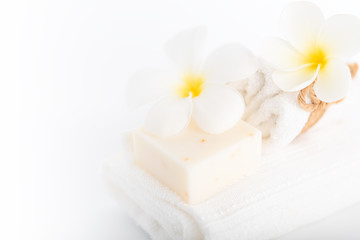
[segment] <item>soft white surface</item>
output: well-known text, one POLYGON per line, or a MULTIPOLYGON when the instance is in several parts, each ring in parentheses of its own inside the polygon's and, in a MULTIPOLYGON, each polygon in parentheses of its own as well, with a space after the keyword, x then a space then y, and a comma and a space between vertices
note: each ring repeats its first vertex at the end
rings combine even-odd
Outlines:
MULTIPOLYGON (((279 36, 277 23, 280 11, 287 1, 283 0, 270 1, 262 0, 249 1, 227 0, 191 0, 173 1, 163 0, 105 1, 66 0, 62 1, 22 0, 16 1, 0 1, 0 107, 1 111, 0 126, 1 161, 0 176, 0 220, 1 226, 0 239, 52 239, 87 240, 150 239, 147 235, 129 219, 107 194, 102 183, 101 170, 104 159, 121 151, 120 131, 124 108, 122 92, 127 79, 136 68, 149 66, 160 67, 165 65, 162 47, 163 42, 180 30, 202 24, 209 25, 209 49, 230 41, 239 41, 258 53, 262 36, 273 35, 279 36)), ((280 239, 360 239, 360 204, 326 220, 295 232, 280 239)), ((326 16, 344 12, 358 14, 359 4, 358 0, 317 0, 326 16)), ((336 115, 342 112, 334 106, 331 111, 336 115)), ((355 142, 351 145, 354 152, 359 147, 355 142)))
MULTIPOLYGON (((118 156, 111 160, 106 169, 106 176, 111 186, 113 194, 126 209, 136 222, 150 234, 153 239, 177 239, 181 240, 192 239, 219 239, 235 240, 240 239, 259 240, 272 239, 283 235, 297 228, 322 219, 360 201, 360 153, 350 153, 352 148, 350 142, 358 143, 360 134, 358 123, 359 119, 339 120, 335 119, 297 138, 291 145, 280 151, 267 156, 263 156, 261 165, 257 172, 233 185, 226 190, 205 202, 190 206, 184 203, 181 199, 136 166, 129 156, 118 156)), ((344 115, 349 116, 348 111, 355 106, 350 103, 359 101, 359 96, 349 96, 348 101, 342 106, 345 110, 344 115)), ((124 148, 123 153, 130 151, 124 148)), ((358 83, 354 91, 359 89, 358 83)))
POLYGON ((297 101, 297 97, 298 93, 294 92, 284 92, 276 85, 272 79, 274 69, 262 63, 259 68, 258 72, 248 78, 239 81, 231 84, 234 86, 241 92, 244 97, 246 107, 243 119, 261 131, 263 139, 263 151, 267 153, 273 152, 282 147, 286 146, 298 136, 308 119, 309 113, 303 110, 299 105, 297 101))

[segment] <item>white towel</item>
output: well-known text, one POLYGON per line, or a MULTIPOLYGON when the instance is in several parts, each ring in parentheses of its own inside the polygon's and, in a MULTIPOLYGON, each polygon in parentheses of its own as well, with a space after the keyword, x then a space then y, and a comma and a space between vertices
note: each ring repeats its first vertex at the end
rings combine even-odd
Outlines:
POLYGON ((245 178, 208 200, 198 205, 189 205, 183 202, 178 196, 134 164, 128 151, 130 147, 124 143, 124 150, 121 155, 111 160, 106 166, 105 176, 113 194, 125 208, 129 214, 152 238, 157 240, 168 239, 196 240, 203 239, 207 240, 270 239, 278 237, 297 228, 319 220, 355 203, 360 201, 360 153, 357 146, 360 141, 360 114, 355 111, 360 103, 360 82, 355 81, 349 96, 338 106, 329 109, 322 122, 306 133, 299 136, 288 146, 279 151, 263 156, 261 165, 258 171, 251 176, 245 178))
POLYGON ((107 165, 105 175, 114 195, 139 225, 154 239, 213 240, 249 239, 253 240, 275 238, 299 227, 321 219, 357 202, 360 201, 360 153, 357 148, 360 138, 360 114, 354 114, 353 110, 360 102, 360 97, 356 93, 360 90, 359 82, 352 95, 336 108, 331 108, 321 125, 317 125, 310 131, 300 136, 292 143, 281 151, 263 157, 260 169, 253 175, 239 181, 214 197, 200 204, 191 206, 183 202, 178 196, 140 168, 134 165, 129 156, 116 157, 107 165))
POLYGON ((264 151, 269 152, 279 149, 287 145, 294 140, 296 136, 298 136, 308 119, 309 113, 302 109, 297 102, 297 92, 284 92, 277 87, 272 80, 271 76, 273 71, 270 67, 265 65, 261 60, 258 72, 250 77, 231 84, 241 92, 244 97, 246 105, 245 113, 243 119, 257 128, 262 131, 263 139, 264 151))
POLYGON ((136 166, 130 161, 120 157, 114 159, 106 168, 106 176, 113 193, 128 211, 131 217, 154 239, 158 240, 181 239, 185 240, 214 239, 234 240, 259 239, 271 239, 282 235, 292 230, 323 218, 345 207, 360 201, 360 154, 349 141, 359 142, 360 132, 358 128, 350 140, 351 131, 344 126, 344 122, 338 122, 300 137, 284 151, 263 158, 263 164, 256 174, 244 179, 207 201, 197 205, 192 206, 185 203, 176 195, 144 171, 136 166))

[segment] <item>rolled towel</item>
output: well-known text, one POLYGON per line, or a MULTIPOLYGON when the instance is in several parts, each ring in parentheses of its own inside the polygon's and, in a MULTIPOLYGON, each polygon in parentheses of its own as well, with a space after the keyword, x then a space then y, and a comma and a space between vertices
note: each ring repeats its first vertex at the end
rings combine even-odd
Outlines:
MULTIPOLYGON (((335 103, 322 103, 323 109, 318 108, 312 114, 308 108, 314 108, 312 103, 313 99, 306 95, 306 89, 304 89, 303 98, 303 106, 299 105, 298 92, 284 92, 276 86, 272 79, 272 74, 274 70, 260 59, 259 64, 259 69, 255 74, 250 77, 230 84, 240 91, 244 97, 246 108, 243 119, 257 128, 262 131, 264 151, 268 153, 281 148, 287 145, 291 142, 301 133, 306 129, 307 130, 313 126, 322 116, 328 107, 335 103), (312 122, 310 125, 308 121, 312 122)), ((349 65, 350 71, 353 78, 355 77, 359 66, 355 63, 349 65)))
POLYGON ((297 102, 297 92, 284 92, 276 86, 271 77, 273 69, 261 61, 260 62, 260 66, 258 71, 250 77, 231 84, 239 90, 245 98, 246 108, 243 119, 257 128, 262 131, 264 151, 269 152, 287 145, 295 139, 299 134, 305 125, 309 117, 310 113, 303 110, 297 102))
POLYGON ((360 165, 360 152, 356 150, 360 137, 360 128, 356 125, 357 117, 351 125, 347 121, 331 122, 327 125, 318 126, 311 132, 303 134, 289 146, 278 152, 264 157, 260 169, 253 175, 245 178, 205 202, 195 205, 188 205, 178 196, 142 169, 134 164, 131 158, 123 156, 115 158, 107 164, 105 175, 112 193, 124 207, 135 221, 142 228, 150 235, 151 239, 162 240, 217 240, 221 239, 232 240, 250 240, 270 239, 278 237, 297 228, 319 220, 355 203, 360 201, 360 177, 359 173, 360 165))

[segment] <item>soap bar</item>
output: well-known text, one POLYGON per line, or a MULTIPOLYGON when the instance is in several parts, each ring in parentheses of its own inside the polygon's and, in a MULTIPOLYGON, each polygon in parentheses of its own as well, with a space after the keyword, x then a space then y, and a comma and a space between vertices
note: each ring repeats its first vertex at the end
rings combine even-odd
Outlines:
POLYGON ((244 121, 240 121, 232 128, 221 134, 208 134, 203 131, 192 121, 189 126, 176 136, 169 138, 160 138, 149 134, 141 128, 136 130, 132 133, 132 147, 135 161, 138 165, 146 170, 157 179, 173 191, 177 193, 184 201, 190 204, 196 204, 208 199, 228 186, 243 177, 252 173, 256 168, 260 160, 261 154, 261 132, 244 121))

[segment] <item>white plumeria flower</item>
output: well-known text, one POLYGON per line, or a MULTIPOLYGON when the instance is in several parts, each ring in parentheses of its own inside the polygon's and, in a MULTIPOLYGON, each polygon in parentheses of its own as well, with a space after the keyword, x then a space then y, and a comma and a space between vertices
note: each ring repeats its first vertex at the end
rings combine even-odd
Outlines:
POLYGON ((354 55, 360 50, 360 22, 358 18, 351 15, 341 14, 332 16, 325 21, 321 10, 315 5, 309 2, 301 2, 289 3, 284 9, 281 15, 280 22, 280 29, 287 41, 277 38, 270 38, 265 40, 263 45, 262 56, 266 61, 276 69, 273 74, 273 79, 279 88, 285 91, 298 91, 310 85, 316 80, 314 86, 314 90, 318 98, 325 102, 333 102, 342 99, 346 94, 349 87, 351 77, 349 69, 345 61, 345 59, 354 55))
POLYGON ((245 107, 243 98, 237 90, 227 85, 225 83, 246 78, 257 71, 257 59, 248 49, 237 43, 224 45, 212 52, 202 65, 201 56, 207 32, 206 27, 198 27, 180 33, 166 43, 165 48, 166 53, 176 69, 173 73, 161 70, 149 69, 137 72, 129 82, 127 92, 127 99, 132 108, 140 106, 150 102, 155 102, 145 118, 144 127, 146 131, 160 137, 169 137, 178 134, 188 125, 192 118, 202 130, 212 134, 222 133, 235 125, 241 118, 245 107))

